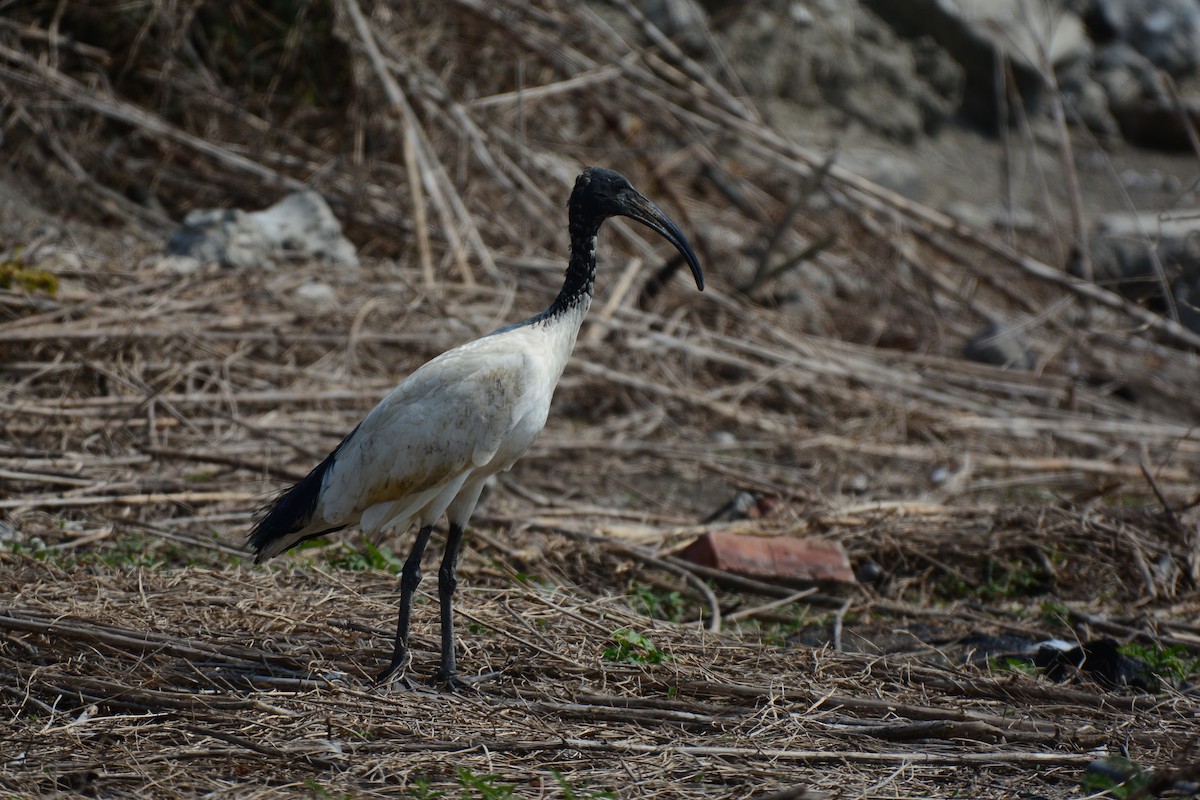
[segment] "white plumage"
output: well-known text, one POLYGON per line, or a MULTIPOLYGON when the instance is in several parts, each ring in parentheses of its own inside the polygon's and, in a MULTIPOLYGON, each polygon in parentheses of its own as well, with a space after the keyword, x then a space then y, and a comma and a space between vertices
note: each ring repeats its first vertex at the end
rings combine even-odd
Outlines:
POLYGON ((260 554, 260 560, 272 557, 310 536, 333 528, 357 525, 369 535, 391 528, 403 530, 415 520, 423 526, 434 524, 456 500, 471 511, 488 476, 507 470, 534 441, 546 421, 553 391, 570 356, 579 326, 544 323, 505 330, 446 351, 416 370, 373 409, 340 448, 337 457, 325 473, 312 521, 300 530, 271 542, 260 554))
POLYGON ((403 531, 416 521, 420 529, 402 573, 400 610, 393 659, 379 680, 398 674, 405 665, 412 596, 420 579, 420 561, 434 525, 445 513, 450 525, 439 580, 442 629, 442 663, 435 680, 458 686, 454 658, 452 597, 456 583, 455 566, 462 535, 488 477, 509 468, 527 450, 546 422, 554 389, 565 367, 590 304, 595 271, 595 239, 604 218, 625 215, 650 226, 673 243, 686 258, 699 288, 703 288, 702 274, 691 247, 673 223, 615 172, 592 168, 580 174, 568 205, 571 254, 563 287, 553 304, 539 315, 443 353, 416 370, 384 398, 318 467, 277 499, 248 536, 258 562, 278 554, 307 539, 357 524, 368 535, 391 529, 403 531))

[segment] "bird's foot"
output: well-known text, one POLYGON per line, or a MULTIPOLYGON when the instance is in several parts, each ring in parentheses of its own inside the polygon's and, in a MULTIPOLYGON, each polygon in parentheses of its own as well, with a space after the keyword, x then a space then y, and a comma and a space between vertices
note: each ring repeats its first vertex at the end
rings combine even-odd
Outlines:
POLYGON ((430 685, 455 693, 474 690, 471 684, 461 678, 454 672, 447 672, 440 670, 430 679, 430 685))
POLYGON ((500 670, 473 676, 468 678, 459 677, 457 673, 451 674, 447 677, 441 670, 429 680, 429 685, 453 692, 475 692, 479 690, 479 685, 497 678, 504 673, 500 670))
POLYGON ((377 675, 375 679, 375 684, 380 687, 391 686, 398 686, 406 691, 412 691, 416 687, 401 668, 394 664, 389 666, 377 675))

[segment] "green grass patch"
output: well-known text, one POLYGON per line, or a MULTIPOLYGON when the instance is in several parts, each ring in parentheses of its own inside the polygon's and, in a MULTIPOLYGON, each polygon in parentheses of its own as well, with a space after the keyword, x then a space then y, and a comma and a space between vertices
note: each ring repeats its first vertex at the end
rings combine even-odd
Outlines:
POLYGON ((616 800, 617 794, 611 790, 595 789, 590 789, 586 783, 581 786, 577 786, 563 777, 559 771, 551 770, 562 792, 563 800, 598 800, 605 798, 616 800))
POLYGON ((687 601, 679 591, 667 591, 644 585, 636 585, 629 594, 630 604, 635 610, 649 617, 678 623, 684 620, 688 605, 687 601))
MULTIPOLYGON (((459 789, 446 791, 434 788, 429 778, 425 777, 418 778, 407 786, 404 796, 413 800, 435 800, 439 798, 456 798, 460 800, 513 800, 517 798, 533 796, 528 792, 519 792, 517 785, 506 782, 498 775, 477 773, 466 767, 457 767, 454 772, 459 789)), ((558 792, 548 792, 544 789, 535 793, 537 797, 560 798, 564 800, 615 800, 619 796, 611 790, 590 787, 586 782, 579 784, 567 779, 557 770, 550 770, 558 787, 558 792)))
POLYGON ((1086 795, 1101 794, 1115 798, 1129 798, 1149 783, 1150 775, 1138 765, 1124 757, 1110 756, 1089 766, 1081 781, 1081 788, 1086 795))
POLYGON ((1192 656, 1186 648, 1180 645, 1165 647, 1154 645, 1146 645, 1132 642, 1118 646, 1118 651, 1125 656, 1143 661, 1158 677, 1175 684, 1180 684, 1192 676, 1200 672, 1200 658, 1192 656))
POLYGON ((379 570, 393 574, 399 574, 403 569, 404 561, 385 545, 377 546, 368 541, 357 547, 344 542, 335 546, 326 555, 326 561, 332 567, 343 570, 354 571, 379 570))
POLYGON ((407 790, 407 797, 417 800, 434 800, 445 797, 444 792, 432 788, 428 778, 419 778, 411 783, 407 790))
POLYGON ((131 568, 162 569, 170 566, 189 565, 197 563, 208 563, 188 557, 188 551, 176 544, 156 537, 133 534, 127 534, 109 538, 100 546, 65 550, 50 546, 37 537, 24 542, 9 541, 6 546, 13 553, 27 556, 66 569, 102 565, 117 568, 131 568))
POLYGON ((612 644, 603 651, 603 656, 605 660, 616 662, 637 663, 650 665, 659 664, 671 659, 670 655, 662 651, 648 638, 642 634, 622 627, 612 633, 612 644))
POLYGON ((28 292, 41 292, 52 296, 57 293, 59 284, 58 277, 52 273, 28 266, 18 259, 11 259, 0 262, 0 289, 9 290, 22 290, 28 292))
POLYGON ((935 590, 938 597, 945 600, 976 599, 988 601, 1020 599, 1044 593, 1049 587, 1048 577, 1038 565, 1029 562, 986 559, 983 564, 977 581, 973 582, 966 576, 956 573, 943 573, 936 583, 935 590))
POLYGON ((466 790, 460 797, 467 798, 476 798, 480 800, 508 800, 516 797, 516 787, 512 785, 501 783, 498 777, 490 774, 484 775, 475 774, 471 769, 461 767, 456 770, 460 785, 466 790))
POLYGON ((735 623, 731 623, 748 636, 756 635, 762 644, 782 647, 791 644, 798 635, 809 629, 828 629, 835 615, 831 613, 814 616, 811 607, 802 604, 792 603, 774 610, 768 618, 753 617, 739 620, 735 623))
POLYGON ((1042 602, 1039 608, 1038 619, 1044 624, 1051 626, 1063 628, 1069 627, 1071 615, 1070 609, 1064 604, 1052 601, 1042 602))
POLYGON ((1002 657, 988 657, 987 664, 989 671, 1006 672, 1014 672, 1033 677, 1037 676, 1041 670, 1029 661, 1022 658, 1010 656, 1002 657))

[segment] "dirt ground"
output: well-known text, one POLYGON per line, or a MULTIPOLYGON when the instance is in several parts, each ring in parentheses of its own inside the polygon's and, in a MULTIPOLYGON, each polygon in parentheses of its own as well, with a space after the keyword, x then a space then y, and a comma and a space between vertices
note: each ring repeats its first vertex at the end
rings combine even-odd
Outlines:
MULTIPOLYGON (((855 126, 817 127, 798 109, 764 97, 752 115, 700 64, 666 50, 628 44, 582 6, 462 2, 433 10, 363 3, 375 33, 365 34, 342 3, 326 46, 345 56, 346 96, 321 96, 284 45, 277 56, 307 95, 236 82, 216 58, 197 67, 169 45, 177 10, 136 20, 149 33, 101 48, 81 33, 54 51, 45 25, 5 40, 3 82, 14 114, 0 189, 1 266, 17 277, 0 295, 0 787, 13 796, 592 798, 1045 798, 1190 796, 1200 780, 1200 447, 1196 349, 1188 334, 1141 307, 1061 273, 1071 233, 1053 130, 1010 148, 957 125, 902 147, 855 126), (486 494, 467 537, 460 572, 458 657, 470 691, 375 686, 371 678, 389 657, 406 531, 372 544, 351 531, 254 566, 243 545, 256 508, 315 464, 399 380, 436 353, 545 308, 562 278, 566 195, 580 163, 617 166, 678 222, 700 252, 709 285, 702 295, 680 275, 653 282, 670 253, 614 222, 600 235, 597 297, 541 438, 486 494), (170 222, 196 206, 265 207, 285 190, 284 178, 321 189, 360 251, 354 270, 307 262, 239 272, 212 265, 180 275, 161 255, 170 222), (858 580, 846 585, 785 584, 697 568, 677 554, 708 531, 820 538, 843 546, 858 580), (824 162, 828 145, 889 153, 919 166, 917 190, 905 197, 824 162), (1028 371, 962 359, 963 345, 984 323, 1015 324, 1036 358, 1028 371), (1034 662, 1040 642, 1085 648, 1086 660, 1034 662), (763 501, 747 519, 718 513, 743 492, 763 501), (1021 214, 1000 218, 1006 173, 1021 214), (410 106, 387 99, 385 75, 398 82, 410 106)), ((1187 195, 1197 162, 1075 138, 1088 209, 1162 209, 1187 195)), ((436 579, 426 578, 415 609, 413 675, 433 674, 438 646, 436 579)), ((232 46, 200 15, 211 47, 232 46)))

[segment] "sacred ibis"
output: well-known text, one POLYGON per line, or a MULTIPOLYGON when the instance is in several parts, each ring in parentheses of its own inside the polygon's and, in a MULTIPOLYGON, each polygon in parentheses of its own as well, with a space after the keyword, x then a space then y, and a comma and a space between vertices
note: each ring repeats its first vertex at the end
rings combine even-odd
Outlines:
POLYGON ((412 598, 421 578, 421 561, 435 523, 445 513, 450 527, 438 576, 441 625, 441 664, 433 680, 457 689, 452 598, 456 587, 456 563, 463 535, 487 477, 510 468, 545 425, 553 392, 566 364, 591 301, 596 268, 595 251, 599 228, 608 217, 625 215, 651 228, 671 242, 685 258, 700 290, 704 278, 694 252, 676 225, 617 172, 591 167, 579 174, 568 204, 570 255, 562 288, 549 308, 533 317, 447 351, 420 367, 388 394, 334 450, 304 478, 276 499, 247 536, 259 563, 303 541, 357 524, 368 536, 387 529, 402 531, 415 521, 420 527, 401 573, 399 612, 393 657, 378 679, 381 683, 397 675, 404 685, 412 598))

